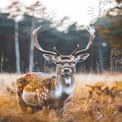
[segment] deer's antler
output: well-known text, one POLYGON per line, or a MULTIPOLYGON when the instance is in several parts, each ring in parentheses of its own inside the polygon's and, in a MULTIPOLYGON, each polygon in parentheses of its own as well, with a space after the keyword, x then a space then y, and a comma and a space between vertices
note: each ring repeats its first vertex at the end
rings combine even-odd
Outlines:
POLYGON ((89 33, 89 35, 90 35, 88 44, 85 49, 77 51, 76 49, 78 48, 78 45, 74 52, 73 51, 72 55, 78 55, 84 52, 85 52, 90 49, 91 46, 95 36, 94 33, 95 33, 95 29, 93 27, 89 27, 86 29, 89 33))
MULTIPOLYGON (((42 26, 39 27, 34 30, 32 36, 33 34, 34 43, 37 49, 39 50, 43 53, 55 55, 59 55, 59 54, 56 50, 55 52, 49 51, 42 49, 43 48, 39 45, 38 40, 37 33, 41 27, 42 26)), ((55 48, 55 47, 54 46, 54 48, 55 48)))

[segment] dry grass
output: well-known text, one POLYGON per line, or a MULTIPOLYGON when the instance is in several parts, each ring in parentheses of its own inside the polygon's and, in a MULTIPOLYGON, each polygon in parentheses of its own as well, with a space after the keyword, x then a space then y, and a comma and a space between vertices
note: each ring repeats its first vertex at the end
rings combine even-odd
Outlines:
POLYGON ((76 86, 75 90, 73 94, 73 99, 65 106, 64 111, 62 117, 58 118, 57 118, 55 114, 55 110, 52 109, 49 114, 46 118, 41 110, 35 113, 31 113, 31 111, 29 107, 27 111, 26 113, 21 112, 17 104, 16 94, 16 90, 15 81, 22 75, 12 74, 0 74, 0 122, 55 122, 53 121, 62 122, 91 122, 92 119, 92 122, 122 122, 122 113, 121 115, 122 109, 122 91, 121 93, 122 87, 122 75, 117 73, 106 73, 102 74, 80 74, 76 75, 76 86))

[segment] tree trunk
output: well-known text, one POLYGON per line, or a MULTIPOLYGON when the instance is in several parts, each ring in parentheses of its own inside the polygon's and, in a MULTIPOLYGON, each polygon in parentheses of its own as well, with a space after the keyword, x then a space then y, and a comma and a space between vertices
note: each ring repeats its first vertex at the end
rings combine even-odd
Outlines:
POLYGON ((30 55, 29 64, 30 62, 29 67, 29 72, 32 72, 33 71, 34 61, 34 41, 32 35, 32 33, 35 27, 35 19, 36 18, 32 17, 32 22, 31 33, 31 37, 30 50, 30 55))
POLYGON ((20 56, 19 43, 19 36, 18 35, 19 31, 18 33, 19 29, 19 23, 17 22, 15 22, 15 48, 16 62, 16 71, 17 73, 21 73, 20 66, 20 56))

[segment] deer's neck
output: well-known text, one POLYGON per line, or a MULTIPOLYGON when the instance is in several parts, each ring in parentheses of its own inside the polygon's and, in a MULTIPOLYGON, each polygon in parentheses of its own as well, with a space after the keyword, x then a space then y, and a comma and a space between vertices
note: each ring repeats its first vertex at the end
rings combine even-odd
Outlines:
POLYGON ((57 83, 55 88, 53 92, 54 92, 54 94, 55 98, 59 99, 63 97, 65 95, 67 97, 71 95, 73 93, 75 85, 75 79, 74 75, 72 75, 67 77, 66 76, 63 80, 59 74, 57 74, 57 80, 56 78, 57 83), (66 82, 67 83, 70 82, 68 83, 71 83, 67 86, 66 82))

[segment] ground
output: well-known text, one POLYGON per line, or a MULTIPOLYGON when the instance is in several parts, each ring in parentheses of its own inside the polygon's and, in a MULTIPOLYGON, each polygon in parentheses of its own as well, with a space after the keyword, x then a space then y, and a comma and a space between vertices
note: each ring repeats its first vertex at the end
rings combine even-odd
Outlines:
POLYGON ((29 107, 26 112, 22 112, 19 107, 17 103, 16 89, 16 85, 15 84, 16 80, 22 76, 23 75, 13 74, 0 74, 0 122, 56 122, 91 122, 92 119, 92 122, 122 122, 122 92, 122 74, 120 73, 110 73, 106 72, 108 73, 98 74, 94 74, 90 73, 88 74, 84 74, 80 73, 76 75, 76 86, 74 91, 72 100, 65 106, 62 116, 56 117, 55 112, 55 110, 50 110, 50 112, 48 116, 44 115, 44 112, 41 110, 37 112, 33 113, 29 107))

